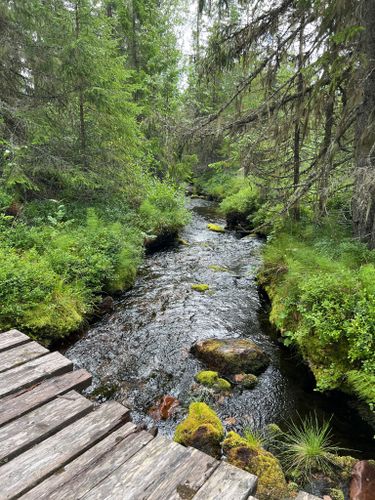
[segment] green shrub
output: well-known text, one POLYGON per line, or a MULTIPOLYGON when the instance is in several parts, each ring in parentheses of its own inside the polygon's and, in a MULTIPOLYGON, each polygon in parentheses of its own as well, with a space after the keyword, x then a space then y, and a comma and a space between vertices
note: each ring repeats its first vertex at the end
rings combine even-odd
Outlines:
POLYGON ((51 225, 28 226, 22 223, 3 228, 2 234, 4 238, 0 247, 0 253, 2 264, 0 272, 0 328, 4 329, 16 326, 47 342, 53 338, 60 337, 78 328, 97 300, 101 291, 105 290, 111 292, 122 290, 132 285, 142 256, 142 233, 136 228, 127 228, 118 223, 107 223, 97 217, 95 211, 89 209, 85 224, 75 225, 62 222, 49 221, 51 225))
POLYGON ((189 216, 188 212, 184 206, 184 199, 182 194, 177 191, 175 187, 171 184, 154 180, 149 185, 145 199, 140 206, 139 210, 140 222, 141 227, 147 232, 153 234, 163 234, 167 233, 171 234, 175 233, 180 229, 188 222, 189 216))
POLYGON ((314 372, 318 389, 323 390, 338 388, 352 391, 372 405, 375 401, 374 394, 363 381, 375 375, 375 252, 369 250, 363 245, 347 237, 342 229, 332 230, 332 221, 328 221, 326 227, 296 225, 274 237, 266 247, 264 254, 264 266, 259 278, 266 288, 272 301, 271 320, 281 331, 285 344, 296 344, 314 372), (356 375, 348 376, 348 372, 356 375))
POLYGON ((245 181, 245 185, 239 189, 239 191, 224 198, 220 205, 220 210, 226 215, 233 213, 237 213, 243 215, 249 215, 255 212, 259 205, 259 194, 257 189, 253 184, 246 185, 245 181))
POLYGON ((2 264, 0 268, 0 326, 2 330, 16 326, 34 334, 49 339, 77 328, 82 321, 84 316, 89 308, 89 299, 86 295, 82 282, 76 282, 75 286, 67 284, 53 270, 47 260, 41 258, 34 249, 21 254, 14 250, 7 248, 0 248, 0 257, 2 264))
MULTIPOLYGON (((154 233, 174 233, 187 222, 188 213, 184 206, 184 198, 172 184, 152 179, 145 174, 142 189, 136 189, 133 198, 121 197, 118 193, 108 206, 102 201, 95 208, 88 208, 84 204, 65 202, 50 199, 36 200, 24 204, 21 215, 15 219, 0 213, 0 256, 2 263, 0 274, 0 330, 17 327, 47 343, 56 338, 61 337, 77 329, 93 309, 103 291, 113 293, 129 288, 133 283, 143 255, 144 230, 154 233)), ((0 190, 0 209, 9 205, 11 198, 0 190)))

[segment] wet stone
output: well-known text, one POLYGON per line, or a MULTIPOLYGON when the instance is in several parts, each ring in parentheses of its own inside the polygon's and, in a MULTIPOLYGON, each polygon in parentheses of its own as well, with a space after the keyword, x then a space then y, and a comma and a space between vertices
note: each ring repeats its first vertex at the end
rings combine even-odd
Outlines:
POLYGON ((227 339, 223 340, 215 339, 208 339, 196 343, 192 348, 192 353, 205 363, 209 368, 214 369, 223 373, 236 374, 243 371, 246 372, 258 373, 264 370, 269 365, 269 357, 265 352, 252 341, 245 339, 227 339))

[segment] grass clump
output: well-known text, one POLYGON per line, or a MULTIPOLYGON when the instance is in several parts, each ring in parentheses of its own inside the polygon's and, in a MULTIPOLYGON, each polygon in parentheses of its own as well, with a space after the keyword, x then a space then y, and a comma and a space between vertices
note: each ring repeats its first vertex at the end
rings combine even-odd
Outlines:
POLYGON ((219 377, 218 372, 212 371, 200 371, 195 377, 196 381, 201 384, 219 390, 225 391, 231 389, 231 385, 228 381, 224 379, 219 377))
POLYGON ((289 429, 282 436, 280 457, 287 473, 293 473, 305 480, 309 479, 314 473, 318 472, 326 474, 330 473, 335 465, 332 455, 336 455, 340 448, 333 444, 331 431, 329 422, 323 422, 320 426, 316 414, 309 416, 297 423, 293 422, 289 425, 289 429))
POLYGON ((210 288, 208 284, 192 284, 191 286, 192 290, 197 291, 203 293, 209 290, 210 288))

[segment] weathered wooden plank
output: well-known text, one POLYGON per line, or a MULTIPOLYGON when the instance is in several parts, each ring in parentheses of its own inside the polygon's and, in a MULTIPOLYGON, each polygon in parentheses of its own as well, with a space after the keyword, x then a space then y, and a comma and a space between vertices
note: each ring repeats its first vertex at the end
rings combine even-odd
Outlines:
POLYGON ((27 387, 49 377, 67 372, 72 370, 73 366, 72 362, 57 352, 54 352, 46 355, 23 364, 15 368, 13 368, 3 373, 0 378, 0 398, 27 387))
POLYGON ((152 435, 144 431, 137 433, 135 424, 127 423, 119 429, 90 449, 72 462, 65 466, 63 471, 58 471, 52 476, 48 478, 21 498, 24 500, 74 500, 83 497, 86 493, 109 475, 153 439, 152 435))
POLYGON ((12 329, 6 332, 0 333, 0 351, 4 351, 25 343, 30 341, 29 337, 16 329, 12 329))
POLYGON ((97 500, 110 498, 112 500, 142 500, 148 497, 168 476, 172 470, 176 468, 181 460, 188 455, 187 449, 176 443, 170 441, 163 437, 158 436, 105 479, 83 497, 84 499, 97 500))
POLYGON ((73 390, 54 400, 12 422, 7 425, 0 428, 0 464, 18 455, 22 452, 82 417, 91 411, 93 407, 93 403, 73 390))
POLYGON ((129 418, 129 410, 116 402, 108 402, 101 405, 98 409, 26 451, 0 467, 0 500, 16 498, 30 490, 47 477, 77 457, 106 436, 129 418))
POLYGON ((27 388, 3 398, 0 405, 0 426, 6 424, 30 411, 39 407, 51 400, 57 396, 65 393, 73 389, 80 391, 87 387, 91 384, 92 376, 85 370, 81 369, 76 371, 71 372, 45 380, 32 387, 27 388))
POLYGON ((165 479, 157 486, 153 485, 151 492, 147 497, 148 500, 164 500, 168 497, 168 500, 179 500, 182 498, 191 498, 208 479, 218 466, 220 462, 196 449, 188 448, 187 450, 188 454, 177 463, 175 467, 170 469, 165 479))
POLYGON ((13 348, 13 349, 6 351, 0 352, 0 373, 10 369, 22 364, 33 359, 37 358, 49 353, 48 349, 45 348, 36 342, 32 341, 22 345, 13 348))
POLYGON ((257 482, 257 477, 227 463, 223 462, 220 465, 194 497, 194 500, 234 500, 247 500, 251 494, 255 493, 257 482))
POLYGON ((318 497, 310 494, 303 491, 299 491, 299 492, 295 500, 322 500, 321 497, 318 497))

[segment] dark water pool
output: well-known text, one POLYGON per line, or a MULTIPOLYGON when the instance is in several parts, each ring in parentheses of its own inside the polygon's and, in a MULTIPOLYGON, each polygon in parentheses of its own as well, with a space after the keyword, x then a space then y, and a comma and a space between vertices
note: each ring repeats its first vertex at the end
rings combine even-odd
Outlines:
POLYGON ((208 222, 225 224, 218 216, 212 203, 201 199, 191 201, 192 219, 181 236, 188 244, 167 249, 148 256, 134 287, 118 301, 115 311, 90 328, 87 333, 66 352, 67 357, 93 374, 94 382, 90 391, 99 394, 99 398, 111 397, 132 408, 133 421, 145 421, 150 425, 157 425, 163 434, 172 435, 177 422, 185 415, 188 403, 194 400, 205 400, 215 409, 229 429, 241 430, 246 427, 258 429, 271 422, 284 425, 286 421, 314 411, 321 417, 332 418, 335 438, 342 446, 361 451, 357 455, 365 457, 372 454, 371 430, 349 406, 343 397, 338 395, 327 397, 313 391, 313 382, 306 368, 296 355, 280 346, 265 317, 255 280, 260 261, 261 240, 254 238, 239 239, 235 233, 215 233, 207 229, 208 222), (223 338, 248 338, 256 342, 269 353, 272 363, 259 379, 256 389, 244 391, 235 389, 227 398, 195 385, 194 375, 204 367, 190 353, 190 348, 196 341, 212 337, 223 338), (172 418, 164 421, 154 421, 149 415, 149 409, 165 394, 175 396, 182 404, 172 418), (190 289, 193 283, 208 283, 211 290, 203 294, 190 289), (226 271, 214 271, 208 267, 212 265, 223 267, 226 271))

